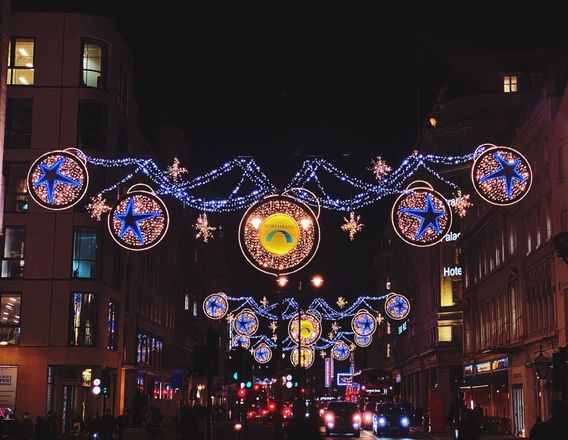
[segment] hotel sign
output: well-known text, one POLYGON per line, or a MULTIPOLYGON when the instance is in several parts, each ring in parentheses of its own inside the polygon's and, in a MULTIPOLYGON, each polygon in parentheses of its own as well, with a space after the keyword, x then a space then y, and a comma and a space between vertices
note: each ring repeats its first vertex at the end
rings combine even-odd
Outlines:
POLYGON ((443 270, 443 276, 446 277, 461 276, 463 271, 462 272, 462 268, 458 266, 453 266, 455 267, 444 267, 443 270))

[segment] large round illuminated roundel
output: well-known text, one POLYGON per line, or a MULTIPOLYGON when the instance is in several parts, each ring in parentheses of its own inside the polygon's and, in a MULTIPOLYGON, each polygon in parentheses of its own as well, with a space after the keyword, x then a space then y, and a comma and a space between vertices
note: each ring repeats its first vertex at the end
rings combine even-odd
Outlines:
POLYGON ((395 293, 390 293, 387 297, 385 301, 385 311, 388 316, 392 319, 397 320, 401 320, 405 319, 408 315, 410 311, 410 303, 408 299, 403 295, 395 293))
POLYGON ((361 336, 369 336, 373 335, 376 329, 376 322, 375 318, 371 313, 364 309, 358 311, 351 321, 352 329, 356 335, 361 336))
POLYGON ((111 208, 108 218, 108 229, 113 239, 120 245, 129 250, 138 251, 146 250, 155 246, 165 237, 169 224, 169 215, 165 203, 150 190, 134 190, 133 186, 126 194, 118 199, 111 208))
POLYGON ((477 155, 473 164, 471 174, 473 185, 480 196, 488 202, 497 205, 505 206, 514 204, 524 198, 529 191, 532 183, 532 173, 530 165, 526 158, 519 152, 512 148, 487 144, 479 147, 477 151, 483 151, 477 155))
POLYGON ((369 346, 372 342, 372 336, 364 336, 354 335, 354 343, 360 347, 365 347, 369 346))
POLYGON ((293 273, 299 270, 309 263, 318 249, 320 237, 319 225, 316 216, 310 207, 290 196, 280 195, 274 195, 266 198, 251 206, 244 215, 241 221, 239 229, 239 243, 244 256, 254 267, 263 272, 276 275, 293 273))
POLYGON ((431 185, 425 182, 415 182, 409 186, 405 192, 396 200, 392 208, 391 217, 393 228, 402 240, 414 246, 424 247, 433 245, 441 241, 450 230, 452 222, 452 213, 449 205, 442 195, 432 189, 431 185))
POLYGON ((228 310, 228 302, 227 297, 224 293, 220 292, 209 295, 204 301, 203 304, 203 310, 206 316, 212 319, 219 319, 223 318, 226 314, 228 310))
POLYGON ((240 347, 244 349, 248 349, 250 346, 250 338, 246 336, 236 334, 233 338, 232 341, 232 346, 235 347, 240 347))
POLYGON ((52 151, 42 155, 33 163, 28 172, 27 181, 27 189, 32 199, 42 207, 52 210, 61 210, 71 207, 81 200, 87 190, 89 178, 86 166, 80 150, 52 151), (78 151, 77 155, 71 151, 78 151))
POLYGON ((233 321, 232 321, 235 332, 240 335, 247 336, 251 336, 256 333, 258 329, 259 323, 258 319, 254 312, 249 309, 244 309, 235 316, 233 321))
POLYGON ((349 357, 350 353, 350 349, 348 345, 343 341, 339 341, 334 344, 334 345, 331 350, 333 356, 335 360, 341 361, 345 360, 349 357))
POLYGON ((261 364, 265 364, 265 363, 269 362, 272 356, 272 351, 269 346, 265 343, 260 343, 254 350, 254 354, 253 354, 256 361, 261 364))
MULTIPOLYGON (((311 347, 302 346, 301 349, 300 362, 300 366, 304 368, 309 368, 313 365, 315 357, 315 350, 311 347)), ((291 352, 290 357, 291 362, 294 367, 298 366, 298 348, 294 348, 291 352)))
MULTIPOLYGON (((308 346, 315 343, 320 338, 322 329, 320 320, 315 316, 309 313, 301 313, 300 325, 301 345, 305 345, 308 346)), ((289 322, 288 331, 290 338, 294 343, 298 343, 298 316, 294 316, 289 322)))

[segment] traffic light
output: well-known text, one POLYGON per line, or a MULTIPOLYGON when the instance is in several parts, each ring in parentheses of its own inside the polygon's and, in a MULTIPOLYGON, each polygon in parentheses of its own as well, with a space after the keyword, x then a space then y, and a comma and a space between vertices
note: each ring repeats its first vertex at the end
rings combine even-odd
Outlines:
POLYGON ((102 396, 109 396, 110 390, 110 381, 111 383, 110 371, 108 368, 104 368, 102 371, 100 387, 102 396))
POLYGON ((250 380, 245 383, 246 388, 251 388, 252 386, 252 380, 251 382, 250 380))
POLYGON ((238 371, 233 371, 232 375, 231 376, 233 380, 237 381, 239 379, 239 375, 238 371))

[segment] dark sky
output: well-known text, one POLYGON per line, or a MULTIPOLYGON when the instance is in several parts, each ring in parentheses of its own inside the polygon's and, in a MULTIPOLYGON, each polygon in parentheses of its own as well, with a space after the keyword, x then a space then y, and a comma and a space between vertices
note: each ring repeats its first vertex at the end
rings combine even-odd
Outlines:
MULTIPOLYGON (((398 7, 382 2, 275 2, 163 2, 122 2, 119 11, 118 22, 135 58, 135 90, 144 120, 160 119, 176 122, 186 134, 190 150, 188 166, 195 175, 238 155, 253 155, 277 185, 284 185, 307 155, 322 155, 347 170, 370 181, 372 177, 367 168, 372 157, 380 154, 396 167, 402 157, 410 153, 417 141, 417 126, 425 121, 439 87, 446 83, 452 67, 466 54, 482 54, 495 50, 534 50, 541 47, 557 47, 564 43, 565 31, 557 11, 520 10, 517 5, 510 10, 500 12, 477 5, 461 4, 449 9, 427 3, 413 10, 407 5, 398 7)), ((372 265, 376 245, 382 232, 391 200, 362 210, 364 230, 352 244, 339 229, 344 213, 328 212, 322 214, 322 246, 318 256, 305 272, 305 276, 319 270, 331 281, 327 284, 333 293, 374 293, 375 286, 372 265)), ((211 215, 212 222, 225 225, 228 248, 241 290, 256 289, 273 282, 244 264, 236 248, 236 228, 238 215, 211 215)))

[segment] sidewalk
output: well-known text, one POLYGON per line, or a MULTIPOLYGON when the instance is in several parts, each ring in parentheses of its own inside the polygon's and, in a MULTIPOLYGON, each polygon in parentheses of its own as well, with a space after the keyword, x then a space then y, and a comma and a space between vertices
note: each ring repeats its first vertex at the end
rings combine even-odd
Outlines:
MULTIPOLYGON (((411 427, 411 432, 418 433, 427 438, 434 440, 453 440, 450 432, 449 431, 441 433, 426 433, 420 428, 415 427, 411 427)), ((510 435, 483 434, 482 434, 479 440, 514 440, 522 438, 510 435)))

